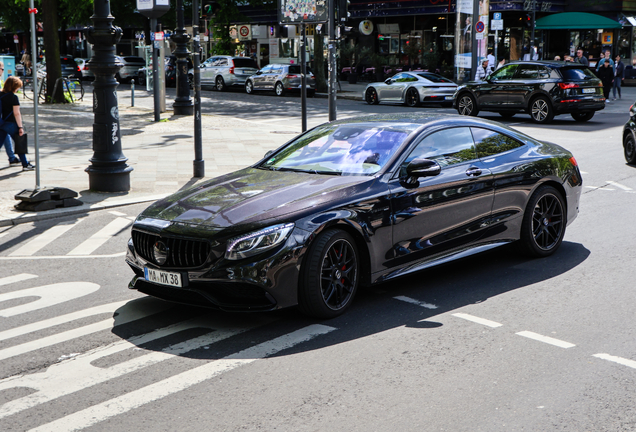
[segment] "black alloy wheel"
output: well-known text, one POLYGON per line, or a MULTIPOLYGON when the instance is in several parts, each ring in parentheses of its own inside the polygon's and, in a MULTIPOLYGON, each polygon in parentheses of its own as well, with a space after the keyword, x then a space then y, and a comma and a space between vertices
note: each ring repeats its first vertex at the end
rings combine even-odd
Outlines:
POLYGON ((594 111, 590 111, 588 112, 584 112, 572 113, 571 115, 574 120, 578 122, 586 122, 593 118, 595 113, 594 111))
POLYGON ((531 102, 530 111, 531 119, 536 123, 544 124, 552 121, 554 117, 554 112, 550 102, 548 99, 540 95, 531 102))
POLYGON ((505 119, 509 119, 514 117, 516 113, 514 112, 510 112, 504 111, 499 113, 501 117, 502 117, 505 119))
POLYGON ((253 88, 253 84, 251 81, 247 80, 245 86, 245 90, 247 94, 252 94, 254 90, 253 88))
POLYGON ((546 257, 554 253, 559 247, 564 237, 567 220, 564 201, 560 193, 553 186, 541 186, 531 197, 523 217, 519 247, 524 254, 534 257, 546 257))
POLYGON ((286 93, 285 92, 282 82, 277 82, 275 85, 275 94, 278 96, 282 96, 286 93))
POLYGON ((219 77, 216 78, 216 90, 221 92, 226 90, 226 87, 223 78, 219 76, 219 77))
POLYGON ((299 308, 304 314, 321 318, 330 318, 340 315, 350 306, 357 290, 359 279, 359 265, 357 248, 354 239, 347 233, 337 229, 330 229, 320 234, 311 245, 302 269, 301 284, 299 291, 299 308))
POLYGON ((472 116, 476 116, 479 112, 476 102, 473 96, 468 93, 463 93, 459 98, 457 104, 457 110, 460 115, 472 116))
POLYGON ((405 104, 410 107, 417 107, 420 103, 419 96, 419 92, 414 88, 410 88, 407 92, 405 98, 405 104))
POLYGON ((369 88, 365 93, 365 101, 370 105, 377 105, 379 102, 379 100, 377 92, 374 88, 369 88))
POLYGON ((624 139, 623 146, 624 144, 624 155, 625 159, 628 164, 636 164, 636 142, 631 132, 628 132, 624 139))

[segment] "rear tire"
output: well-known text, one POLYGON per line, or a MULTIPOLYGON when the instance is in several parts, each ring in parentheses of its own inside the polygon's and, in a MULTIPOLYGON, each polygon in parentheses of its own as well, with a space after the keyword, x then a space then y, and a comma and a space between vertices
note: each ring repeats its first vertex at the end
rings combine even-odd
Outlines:
POLYGON ((374 88, 370 88, 366 90, 365 95, 365 101, 370 105, 375 105, 379 104, 379 100, 377 92, 374 88))
POLYGON ((319 234, 308 250, 306 257, 302 266, 299 291, 299 309, 304 314, 320 318, 332 318, 342 314, 351 304, 356 293, 359 282, 360 265, 356 243, 349 233, 336 229, 330 229, 319 234))
POLYGON ((517 242, 519 251, 525 255, 532 257, 546 257, 553 254, 560 246, 564 237, 567 221, 567 215, 563 197, 553 186, 540 186, 531 197, 528 203, 523 217, 520 240, 517 242))
POLYGON ((215 82, 217 91, 222 92, 226 90, 226 87, 223 78, 219 76, 220 77, 217 77, 215 82))
POLYGON ((625 136, 623 143, 624 147, 624 155, 625 159, 628 164, 636 164, 636 142, 631 132, 625 136))
POLYGON ((409 107, 415 107, 419 106, 420 102, 419 97, 419 92, 414 88, 410 88, 409 90, 408 88, 405 98, 405 104, 409 107))
POLYGON ((592 112, 588 112, 572 113, 571 115, 574 120, 578 122, 586 122, 593 118, 595 113, 594 111, 590 111, 592 112))

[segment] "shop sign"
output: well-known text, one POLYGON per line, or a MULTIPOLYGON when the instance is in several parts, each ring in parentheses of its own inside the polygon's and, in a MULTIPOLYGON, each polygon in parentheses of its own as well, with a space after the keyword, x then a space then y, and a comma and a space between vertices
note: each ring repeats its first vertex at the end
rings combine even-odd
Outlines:
POLYGON ((359 29, 360 33, 366 36, 368 36, 372 34, 373 33, 374 27, 373 23, 369 20, 362 20, 359 25, 359 29))
POLYGON ((273 59, 278 59, 279 57, 279 39, 277 38, 272 38, 270 39, 269 40, 269 56, 270 60, 273 59))
POLYGON ((395 23, 397 24, 378 24, 378 29, 379 33, 385 34, 390 33, 398 33, 400 32, 399 28, 399 24, 395 23))

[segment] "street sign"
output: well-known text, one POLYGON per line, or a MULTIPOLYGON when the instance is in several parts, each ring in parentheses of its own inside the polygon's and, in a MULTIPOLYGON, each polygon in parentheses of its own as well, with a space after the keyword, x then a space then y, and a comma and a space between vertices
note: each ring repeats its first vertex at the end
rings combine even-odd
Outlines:
POLYGON ((502 30, 504 29, 503 24, 503 20, 494 19, 492 20, 491 21, 491 30, 502 30))
POLYGON ((485 30, 485 26, 484 22, 480 21, 478 21, 475 26, 476 31, 477 33, 481 33, 485 30))
POLYGON ((143 15, 149 18, 158 18, 162 16, 170 10, 170 4, 169 0, 136 0, 137 10, 143 15))
POLYGON ((163 41, 164 39, 164 32, 155 32, 155 35, 154 40, 157 41, 163 41))
POLYGON ((502 17, 501 13, 493 13, 493 20, 501 20, 502 18, 502 17))
POLYGON ((239 38, 238 39, 242 41, 250 40, 252 39, 251 30, 251 26, 249 25, 241 25, 239 26, 238 27, 238 34, 239 38))

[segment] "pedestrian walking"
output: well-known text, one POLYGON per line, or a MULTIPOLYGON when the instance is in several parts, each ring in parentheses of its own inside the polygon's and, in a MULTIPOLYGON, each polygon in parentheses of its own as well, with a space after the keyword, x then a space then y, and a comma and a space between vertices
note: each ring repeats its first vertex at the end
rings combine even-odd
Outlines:
POLYGON ((621 59, 620 55, 615 56, 614 80, 612 89, 613 93, 613 100, 616 100, 616 95, 618 90, 618 96, 621 100, 621 85, 624 78, 625 70, 625 66, 621 59))
MULTIPOLYGON (((24 131, 20 109, 19 99, 15 93, 22 87, 22 81, 18 78, 14 76, 9 76, 5 82, 2 91, 0 91, 0 102, 2 106, 1 114, 3 122, 0 126, 0 143, 4 143, 5 147, 12 144, 7 143, 9 136, 14 137, 17 135, 22 136, 24 131)), ((35 167, 28 160, 25 154, 19 154, 19 159, 22 165, 24 171, 32 171, 35 167)))
POLYGON ((489 63, 489 67, 492 69, 496 67, 496 59, 494 55, 493 54, 493 49, 491 48, 489 48, 487 58, 489 63))
POLYGON ((601 56, 597 64, 597 72, 599 71, 601 67, 605 62, 609 62, 609 63, 612 67, 614 73, 615 66, 614 62, 611 58, 611 53, 608 49, 603 53, 601 53, 601 56))
POLYGON ((613 68, 610 67, 610 64, 607 60, 603 65, 598 71, 597 73, 603 84, 603 90, 604 96, 606 100, 606 104, 610 102, 609 97, 610 92, 614 79, 614 75, 613 68))

